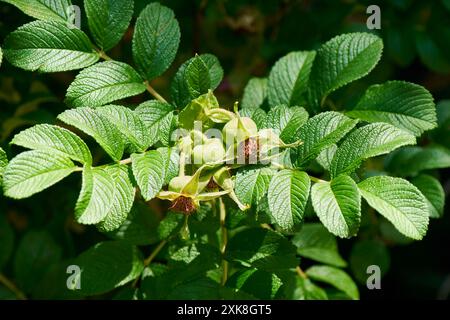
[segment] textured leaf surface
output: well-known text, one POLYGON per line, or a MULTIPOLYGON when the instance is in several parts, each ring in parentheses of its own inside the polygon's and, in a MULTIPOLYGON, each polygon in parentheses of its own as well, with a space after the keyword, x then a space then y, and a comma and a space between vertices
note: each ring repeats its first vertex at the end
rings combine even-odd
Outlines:
POLYGON ((320 220, 329 231, 335 235, 343 238, 347 238, 356 235, 359 228, 361 216, 361 198, 356 184, 350 176, 341 175, 328 182, 327 181, 315 183, 312 188, 311 193, 312 204, 320 220))
POLYGON ((435 218, 443 217, 442 216, 444 212, 445 197, 445 193, 443 188, 440 182, 432 176, 423 174, 418 176, 411 180, 412 184, 414 184, 421 192, 425 196, 429 210, 430 217, 435 218))
POLYGON ((156 195, 161 189, 164 182, 164 169, 162 165, 163 160, 161 155, 157 150, 152 150, 142 154, 131 154, 132 164, 132 169, 138 185, 141 191, 143 197, 147 202, 156 196, 156 195))
POLYGON ((328 300, 326 292, 321 288, 312 282, 309 278, 297 277, 296 280, 296 287, 293 293, 293 299, 298 300, 328 300))
POLYGON ((240 117, 248 117, 252 119, 255 123, 256 124, 258 129, 265 128, 266 126, 267 115, 265 111, 263 109, 259 108, 246 108, 239 110, 240 117))
POLYGON ((71 4, 71 0, 1 0, 4 2, 14 5, 26 14, 30 16, 40 20, 55 21, 66 23, 70 20, 67 14, 67 9, 71 4))
POLYGON ((29 149, 46 151, 50 153, 57 153, 61 155, 88 165, 92 164, 92 156, 87 146, 83 140, 69 130, 57 126, 45 124, 40 124, 25 130, 14 136, 10 144, 18 145, 29 149))
POLYGON ((427 230, 429 217, 427 201, 420 191, 413 185, 404 179, 384 176, 376 176, 367 179, 358 184, 360 191, 366 202, 392 223, 401 233, 410 238, 419 240, 423 238, 427 230))
POLYGON ((300 232, 297 233, 292 240, 293 244, 297 247, 297 251, 300 256, 314 260, 323 263, 332 265, 338 267, 345 267, 346 263, 339 254, 336 239, 324 226, 318 223, 310 223, 303 226, 300 232))
POLYGON ((172 178, 178 176, 179 170, 179 161, 180 159, 179 152, 176 147, 163 147, 156 150, 161 154, 162 160, 162 166, 164 170, 164 184, 168 184, 172 178))
POLYGON ((322 105, 329 94, 339 88, 366 75, 373 69, 380 59, 383 46, 382 40, 378 37, 372 34, 364 33, 351 33, 337 36, 324 44, 320 47, 315 58, 311 73, 311 82, 310 86, 312 89, 311 94, 312 102, 317 105, 322 105))
POLYGON ((144 267, 141 255, 137 247, 131 245, 123 242, 115 241, 108 241, 99 243, 84 252, 75 260, 74 264, 78 265, 81 269, 80 280, 80 290, 75 291, 83 295, 92 295, 104 293, 121 286, 129 282, 139 276, 144 267))
POLYGON ((115 192, 115 181, 111 173, 103 169, 98 168, 92 169, 89 167, 85 167, 83 171, 82 186, 75 208, 75 217, 78 222, 82 224, 96 224, 103 220, 113 208, 115 192))
POLYGON ((243 97, 241 103, 241 107, 244 109, 253 109, 257 108, 262 107, 267 97, 267 78, 251 78, 247 84, 244 90, 243 97))
POLYGON ((240 201, 244 203, 249 205, 256 204, 265 196, 268 190, 270 181, 275 173, 275 171, 268 167, 264 167, 254 166, 256 167, 243 168, 237 171, 236 175, 235 186, 235 192, 240 201))
POLYGON ((102 116, 106 118, 117 127, 117 128, 125 137, 127 146, 130 152, 145 151, 149 145, 146 127, 144 123, 139 116, 130 109, 119 105, 110 105, 98 108, 94 111, 102 116))
POLYGON ((270 106, 274 106, 283 104, 290 106, 299 105, 304 102, 304 98, 302 96, 306 91, 311 69, 316 53, 313 51, 305 51, 301 52, 291 52, 277 61, 273 67, 268 78, 268 98, 270 106))
POLYGON ((307 122, 309 116, 307 112, 304 108, 298 107, 293 107, 289 108, 285 105, 282 105, 271 108, 267 115, 265 126, 273 129, 279 134, 283 141, 290 143, 295 141, 294 136, 295 132, 302 126, 307 122))
POLYGON ((47 188, 53 185, 72 173, 76 168, 72 161, 68 158, 61 155, 39 150, 25 151, 13 158, 4 171, 4 194, 9 197, 19 199, 26 198, 47 188))
POLYGON ((146 130, 147 141, 148 145, 152 145, 160 141, 165 145, 169 145, 171 131, 174 119, 174 109, 172 105, 154 100, 150 100, 139 105, 134 111, 144 123, 146 130))
POLYGON ((306 272, 307 276, 314 280, 315 280, 327 283, 333 286, 347 294, 350 298, 355 299, 359 299, 359 294, 358 289, 356 285, 348 274, 341 270, 337 268, 329 266, 314 266, 309 268, 306 272))
POLYGON ((111 176, 115 187, 113 197, 109 200, 112 204, 112 205, 105 218, 98 225, 99 229, 106 232, 114 230, 120 227, 126 220, 134 201, 135 189, 130 179, 129 167, 125 165, 115 165, 105 167, 105 172, 111 176))
POLYGON ((85 0, 84 5, 88 21, 88 25, 97 45, 103 50, 107 51, 115 46, 120 40, 129 26, 133 13, 134 1, 124 0, 85 0))
POLYGON ((208 89, 215 90, 223 79, 223 70, 217 57, 211 54, 201 54, 201 55, 194 57, 183 63, 175 75, 170 88, 173 101, 177 107, 182 108, 186 106, 190 101, 198 97, 202 93, 206 93, 208 89))
POLYGON ((333 177, 343 173, 350 174, 359 167, 362 161, 369 158, 385 154, 401 146, 415 144, 416 140, 414 136, 389 124, 383 123, 374 123, 354 130, 342 143, 336 152, 331 164, 331 173, 333 177))
POLYGON ((4 53, 9 62, 15 66, 29 71, 54 72, 73 70, 87 67, 97 62, 99 58, 88 38, 83 32, 76 28, 70 29, 64 23, 40 21, 35 21, 20 27, 6 38, 4 46, 4 53))
POLYGON ((293 228, 295 224, 302 222, 304 213, 310 190, 310 180, 308 174, 300 171, 282 170, 275 175, 270 182, 268 193, 268 200, 271 213, 276 223, 283 229, 288 230, 293 228))
POLYGON ((142 79, 136 71, 130 66, 124 63, 113 61, 106 61, 94 65, 80 72, 68 88, 65 101, 69 105, 75 107, 95 107, 104 105, 111 102, 140 94, 146 90, 145 86, 142 79))
POLYGON ((437 126, 436 111, 432 96, 424 87, 411 83, 400 81, 392 81, 381 85, 374 85, 369 88, 353 110, 347 113, 347 115, 369 122, 384 122, 389 123, 397 127, 411 132, 417 136, 421 135, 424 131, 432 129, 437 126))
POLYGON ((321 151, 334 144, 344 137, 356 125, 357 121, 349 118, 337 112, 324 112, 309 119, 304 126, 299 129, 295 135, 295 139, 301 139, 304 143, 298 147, 295 153, 296 161, 296 166, 303 168, 312 160, 318 156, 321 151))
POLYGON ((172 10, 157 3, 151 3, 141 12, 137 20, 133 37, 133 58, 141 75, 147 80, 151 80, 160 75, 168 68, 173 61, 177 52, 180 40, 180 29, 172 10))
POLYGON ((2 185, 3 181, 3 177, 4 171, 8 163, 8 161, 7 156, 5 152, 1 147, 0 150, 0 188, 2 185))
POLYGON ((120 160, 123 154, 124 148, 124 142, 121 133, 117 130, 116 126, 107 119, 99 114, 93 109, 86 107, 68 110, 59 115, 57 118, 65 123, 75 127, 94 138, 105 151, 110 155, 113 160, 120 160))

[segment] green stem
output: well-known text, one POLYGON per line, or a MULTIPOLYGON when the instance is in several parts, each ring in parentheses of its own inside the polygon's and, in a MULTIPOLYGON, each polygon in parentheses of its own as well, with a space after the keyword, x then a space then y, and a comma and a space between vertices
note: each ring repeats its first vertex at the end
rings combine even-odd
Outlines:
POLYGON ((27 300, 27 299, 24 293, 10 280, 4 275, 1 272, 0 275, 0 283, 1 283, 12 292, 16 295, 17 299, 22 300, 27 300))
POLYGON ((328 181, 324 180, 314 177, 310 175, 309 176, 310 180, 317 183, 318 182, 326 182, 328 181))
POLYGON ((146 87, 148 92, 158 100, 161 102, 166 103, 167 103, 167 100, 163 97, 152 87, 148 81, 145 81, 144 83, 146 87))
POLYGON ((220 220, 222 239, 221 248, 220 248, 222 255, 222 274, 221 285, 225 285, 226 282, 228 277, 228 262, 224 257, 228 241, 228 231, 225 225, 226 215, 226 210, 225 205, 222 199, 223 198, 219 198, 220 220))
POLYGON ((305 279, 309 278, 308 277, 304 271, 299 267, 301 266, 297 266, 296 269, 297 274, 301 277, 305 279))
POLYGON ((99 56, 106 61, 112 61, 113 59, 107 55, 104 51, 98 49, 96 50, 99 56))
POLYGON ((159 253, 167 243, 167 240, 162 240, 155 249, 149 256, 148 258, 144 260, 144 267, 149 266, 154 259, 159 253))

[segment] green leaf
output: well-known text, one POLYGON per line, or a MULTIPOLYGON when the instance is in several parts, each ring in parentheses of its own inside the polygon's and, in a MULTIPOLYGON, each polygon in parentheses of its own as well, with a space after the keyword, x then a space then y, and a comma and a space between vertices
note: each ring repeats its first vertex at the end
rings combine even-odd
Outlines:
POLYGON ((35 21, 20 27, 6 38, 4 46, 4 52, 5 56, 10 63, 16 67, 31 71, 48 72, 56 72, 72 70, 84 68, 93 64, 99 60, 99 56, 94 50, 89 38, 80 30, 76 28, 70 29, 65 24, 56 22, 35 21))
POLYGON ((226 286, 230 287, 243 292, 250 294, 255 297, 259 299, 274 299, 282 285, 282 281, 276 274, 256 269, 244 269, 233 274, 227 281, 226 286))
POLYGON ((295 159, 295 165, 300 168, 305 168, 309 162, 318 156, 321 151, 336 143, 346 135, 357 124, 357 120, 353 120, 337 112, 324 112, 309 119, 304 126, 299 129, 295 135, 295 140, 300 139, 304 142, 299 146, 293 156, 295 159))
POLYGON ((406 176, 414 176, 422 171, 436 169, 446 168, 450 167, 450 151, 446 148, 436 145, 431 145, 426 147, 408 147, 402 148, 391 154, 386 157, 385 164, 386 169, 399 175, 406 176))
POLYGON ((59 115, 57 118, 65 123, 75 127, 94 138, 103 149, 110 155, 113 160, 120 160, 122 157, 124 149, 124 144, 123 137, 114 124, 106 118, 95 111, 95 110, 88 107, 67 110, 59 115))
POLYGON ((300 171, 287 170, 285 169, 278 172, 271 180, 268 191, 268 197, 269 207, 273 218, 280 227, 285 230, 290 230, 297 224, 302 222, 304 213, 310 190, 310 180, 307 173, 300 171))
POLYGON ((327 294, 324 290, 313 283, 310 279, 301 277, 296 277, 296 287, 293 293, 293 300, 328 300, 327 294))
POLYGON ((161 240, 159 236, 158 229, 160 222, 160 218, 145 202, 135 202, 128 217, 125 214, 125 220, 120 223, 120 227, 107 234, 116 240, 117 240, 136 245, 148 245, 153 244, 161 240))
POLYGON ((115 46, 120 40, 128 28, 133 14, 134 1, 124 0, 85 0, 84 5, 88 21, 88 25, 97 45, 104 51, 107 51, 115 46))
POLYGON ((18 199, 27 198, 55 184, 76 170, 76 167, 70 159, 62 156, 63 155, 38 150, 24 152, 13 158, 6 168, 4 174, 4 194, 9 197, 18 199))
POLYGON ((267 97, 267 78, 251 78, 245 87, 241 103, 241 109, 254 109, 262 107, 267 97))
POLYGON ((316 51, 301 51, 297 52, 291 52, 277 61, 273 67, 268 78, 268 99, 270 106, 274 106, 284 104, 288 106, 300 105, 300 104, 304 103, 303 95, 306 91, 312 65, 316 55, 316 51))
POLYGON ((191 100, 198 97, 203 94, 207 93, 211 85, 208 69, 207 65, 203 61, 201 57, 197 56, 187 65, 185 70, 184 77, 185 78, 187 91, 191 100))
POLYGON ((365 159, 385 154, 390 152, 395 149, 405 145, 415 144, 416 140, 414 136, 389 124, 383 123, 373 123, 354 130, 342 143, 336 152, 331 164, 331 176, 335 177, 340 174, 349 174, 355 171, 365 159))
POLYGON ((168 184, 172 178, 178 176, 179 172, 179 166, 180 156, 177 148, 173 147, 163 147, 156 150, 161 154, 162 160, 162 166, 164 170, 164 184, 168 184))
POLYGON ((358 184, 360 191, 366 202, 392 223, 401 233, 410 238, 418 240, 422 239, 427 230, 429 218, 427 201, 420 191, 413 185, 406 180, 398 178, 383 176, 376 176, 367 179, 358 184))
POLYGON ((116 126, 119 131, 125 136, 128 149, 131 152, 144 151, 149 147, 147 129, 144 123, 139 116, 130 109, 119 105, 107 105, 109 106, 99 107, 94 111, 107 119, 116 126))
POLYGON ((293 136, 297 130, 307 122, 309 116, 307 112, 304 108, 298 107, 293 107, 289 108, 284 105, 279 105, 281 106, 272 107, 267 115, 265 127, 274 129, 278 133, 283 140, 289 143, 294 142, 293 136))
POLYGON ((206 93, 208 89, 215 90, 220 83, 223 77, 223 70, 217 57, 211 54, 202 54, 189 59, 184 63, 183 63, 175 75, 170 87, 171 97, 175 105, 179 108, 184 108, 192 100, 199 96, 198 92, 206 93))
POLYGON ((30 231, 23 237, 16 251, 14 259, 14 275, 18 285, 23 290, 28 293, 32 291, 39 283, 39 282, 46 272, 50 265, 59 261, 61 257, 61 249, 46 231, 30 231))
POLYGON ((329 181, 318 182, 314 184, 311 191, 311 197, 313 206, 320 220, 331 233, 342 238, 348 238, 356 235, 359 228, 361 217, 361 198, 356 184, 350 176, 341 175, 329 181))
POLYGON ((286 239, 280 234, 270 230, 259 228, 249 228, 235 234, 230 240, 227 248, 226 255, 227 260, 239 262, 248 267, 252 266, 262 270, 270 271, 282 269, 293 268, 297 266, 298 262, 295 256, 295 247, 286 239))
POLYGON ((345 267, 346 263, 339 254, 335 237, 324 228, 324 226, 318 223, 310 223, 303 226, 300 232, 296 234, 292 240, 293 244, 297 247, 297 252, 300 256, 314 260, 323 263, 332 265, 338 267, 345 267))
POLYGON ((267 127, 266 126, 266 121, 267 117, 266 113, 263 109, 257 108, 246 108, 239 110, 240 117, 248 117, 252 119, 256 124, 259 129, 267 127))
POLYGON ((156 195, 161 189, 164 182, 164 169, 161 165, 163 161, 161 154, 157 150, 152 150, 145 153, 139 154, 131 154, 132 164, 132 169, 138 185, 141 191, 143 197, 147 202, 156 196, 156 195))
POLYGON ((95 224, 105 219, 109 212, 119 209, 120 205, 115 202, 119 199, 114 199, 116 191, 115 179, 113 178, 112 174, 104 169, 96 168, 84 167, 82 181, 82 186, 80 194, 77 201, 74 214, 77 221, 82 224, 95 224))
POLYGON ((107 174, 111 176, 114 184, 114 190, 113 197, 109 199, 111 206, 105 217, 97 226, 100 230, 106 232, 116 230, 125 222, 134 202, 135 194, 135 189, 130 179, 129 167, 125 165, 115 165, 111 166, 107 166, 104 170, 107 174))
POLYGON ((380 269, 380 277, 384 276, 389 269, 390 265, 390 259, 389 252, 385 245, 379 241, 373 240, 364 240, 356 243, 352 248, 349 260, 350 267, 354 276, 361 284, 366 285, 368 277, 371 275, 367 273, 367 268, 372 265, 377 265, 380 269))
POLYGON ((172 10, 157 3, 151 3, 141 12, 137 20, 133 37, 132 48, 133 46, 133 58, 139 72, 145 80, 151 80, 161 75, 172 63, 176 55, 180 40, 180 28, 172 10))
POLYGON ((432 95, 423 87, 412 83, 400 81, 392 81, 381 85, 374 85, 368 88, 364 95, 353 110, 347 113, 347 115, 369 122, 384 122, 389 123, 401 129, 406 130, 419 137, 424 131, 437 127, 436 110, 432 95))
POLYGON ((348 274, 341 270, 337 268, 329 266, 313 266, 306 270, 307 276, 314 280, 320 281, 331 285, 342 291, 346 294, 351 298, 355 300, 359 299, 359 294, 358 289, 356 285, 348 274))
POLYGON ((332 144, 332 145, 321 151, 317 158, 316 159, 319 164, 326 170, 328 171, 330 170, 331 162, 338 148, 337 144, 332 144))
POLYGON ((440 182, 432 176, 423 174, 418 176, 411 180, 411 183, 417 187, 421 192, 425 196, 429 210, 429 214, 431 218, 441 218, 444 212, 445 197, 445 193, 443 188, 440 182))
POLYGON ((242 203, 250 205, 259 203, 261 199, 265 196, 268 190, 270 182, 276 171, 268 167, 254 166, 239 169, 236 174, 235 183, 235 192, 237 196, 242 203))
POLYGON ((67 91, 65 102, 72 107, 97 107, 107 104, 111 102, 140 94, 146 90, 141 78, 137 72, 130 66, 124 63, 113 61, 106 61, 94 65, 80 72, 76 77, 69 87, 67 91))
POLYGON ((170 144, 170 137, 174 119, 174 109, 172 105, 154 100, 150 100, 139 105, 134 111, 145 124, 146 128, 147 141, 149 145, 153 145, 159 141, 165 145, 170 144))
POLYGON ((32 17, 40 20, 55 21, 66 23, 70 20, 68 14, 68 7, 72 5, 70 0, 1 0, 4 2, 9 3, 15 6, 20 10, 26 14, 32 17))
POLYGON ((5 152, 1 147, 0 150, 0 187, 2 186, 3 182, 3 177, 5 169, 8 163, 8 159, 6 154, 5 152))
POLYGON ((46 151, 50 153, 55 153, 87 165, 92 164, 92 157, 88 147, 79 137, 70 131, 61 127, 47 124, 39 124, 23 131, 16 135, 14 137, 10 143, 34 150, 39 150, 46 151))
POLYGON ((310 78, 311 98, 313 104, 318 105, 323 105, 327 96, 332 92, 349 83, 365 76, 373 69, 378 62, 381 56, 383 45, 382 40, 375 35, 367 33, 350 33, 337 36, 324 44, 319 48, 313 65, 310 78))
POLYGON ((129 244, 117 241, 109 241, 99 243, 82 253, 73 263, 81 268, 80 281, 80 289, 75 292, 89 296, 104 293, 121 286, 131 281, 140 275, 144 267, 141 255, 138 248, 129 244))
POLYGON ((4 268, 12 254, 14 249, 14 232, 5 215, 1 214, 0 217, 0 272, 4 268))

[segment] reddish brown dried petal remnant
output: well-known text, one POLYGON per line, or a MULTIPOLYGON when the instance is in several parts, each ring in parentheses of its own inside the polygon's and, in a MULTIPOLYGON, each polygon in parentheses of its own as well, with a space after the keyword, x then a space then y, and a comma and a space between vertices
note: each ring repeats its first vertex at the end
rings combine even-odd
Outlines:
POLYGON ((243 144, 242 150, 244 154, 244 158, 247 160, 251 158, 256 158, 257 152, 258 154, 259 146, 258 139, 254 138, 248 138, 243 142, 244 146, 243 144))
POLYGON ((211 178, 208 183, 207 186, 208 189, 217 189, 219 187, 217 183, 215 182, 213 178, 211 178))
POLYGON ((196 207, 192 199, 187 197, 181 196, 174 200, 170 208, 168 209, 175 211, 183 213, 187 215, 189 215, 196 211, 196 207))

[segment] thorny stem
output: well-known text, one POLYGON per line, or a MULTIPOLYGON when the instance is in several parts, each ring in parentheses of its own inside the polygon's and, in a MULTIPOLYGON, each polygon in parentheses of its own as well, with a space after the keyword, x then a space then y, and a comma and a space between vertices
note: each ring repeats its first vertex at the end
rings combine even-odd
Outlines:
POLYGON ((10 280, 4 275, 1 272, 0 275, 0 283, 1 283, 12 292, 16 295, 17 299, 22 300, 27 300, 27 298, 23 292, 10 280))
POLYGON ((167 103, 167 100, 163 97, 152 87, 148 81, 145 81, 144 83, 146 87, 148 92, 158 100, 161 102, 166 103, 167 103))
POLYGON ((220 248, 222 255, 222 274, 221 285, 225 285, 226 282, 228 277, 228 262, 224 259, 224 255, 226 250, 228 239, 228 231, 225 225, 226 214, 226 210, 225 205, 222 199, 223 198, 219 198, 220 220, 222 239, 221 248, 220 248))

